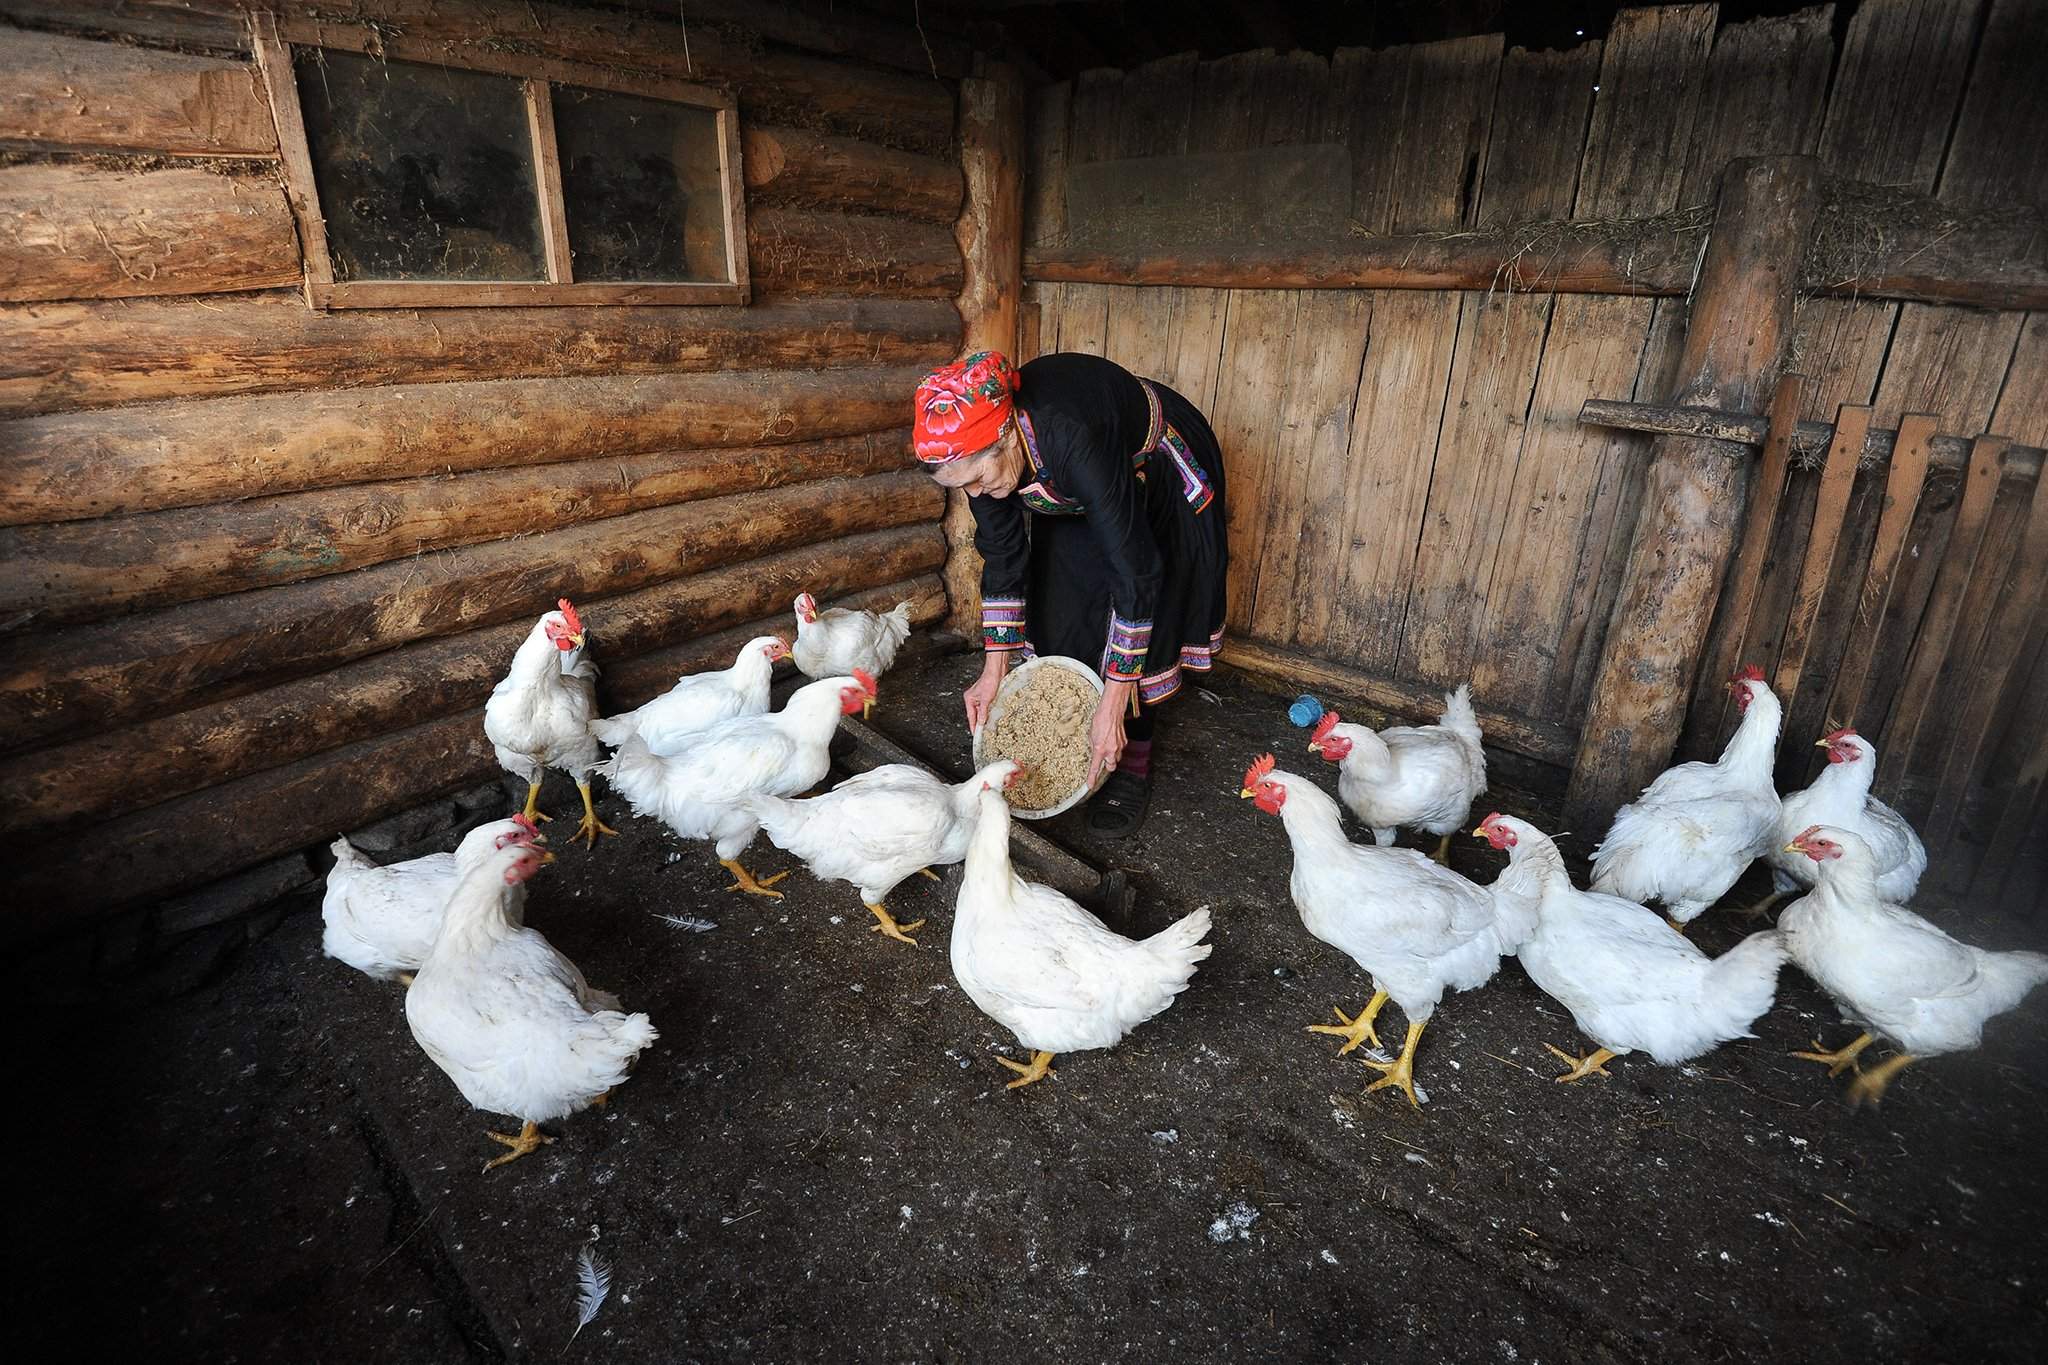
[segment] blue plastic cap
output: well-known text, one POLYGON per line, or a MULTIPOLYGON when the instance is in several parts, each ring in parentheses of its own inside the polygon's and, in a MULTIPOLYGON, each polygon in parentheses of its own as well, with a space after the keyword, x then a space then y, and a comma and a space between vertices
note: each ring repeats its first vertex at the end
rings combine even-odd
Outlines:
POLYGON ((1325 708, 1317 699, 1309 695, 1303 695, 1290 705, 1288 712, 1289 719, 1298 728, 1309 728, 1315 725, 1325 713, 1325 708))

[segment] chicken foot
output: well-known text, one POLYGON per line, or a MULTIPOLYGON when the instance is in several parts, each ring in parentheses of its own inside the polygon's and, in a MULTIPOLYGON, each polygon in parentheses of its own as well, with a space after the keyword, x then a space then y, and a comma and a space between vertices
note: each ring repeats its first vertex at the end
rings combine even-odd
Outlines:
POLYGON ((881 902, 865 904, 878 922, 870 927, 871 932, 881 933, 886 937, 917 947, 917 941, 906 932, 917 929, 927 921, 923 918, 907 924, 899 924, 881 902))
POLYGON ((1918 1059, 1914 1054, 1900 1053, 1886 1059, 1867 1072, 1860 1071, 1847 1087, 1847 1098, 1851 1109, 1867 1103, 1874 1107, 1878 1105, 1889 1084, 1904 1068, 1918 1059))
POLYGON ((482 1169, 486 1172, 493 1168, 517 1159, 555 1141, 553 1137, 541 1133, 536 1123, 529 1120, 524 1123, 521 1132, 515 1136, 491 1131, 486 1133, 487 1137, 511 1149, 506 1153, 489 1161, 482 1169))
POLYGON ((1387 991, 1378 988, 1365 1008, 1359 1011, 1355 1018, 1347 1018, 1340 1008, 1333 1007, 1333 1012, 1344 1027, 1321 1025, 1306 1026, 1306 1031, 1336 1036, 1348 1039, 1337 1055, 1342 1056, 1354 1050, 1364 1041, 1368 1041, 1376 1048, 1383 1046, 1375 1028, 1376 1017, 1388 999, 1387 991))
POLYGON ((736 860, 720 859, 721 864, 737 878, 736 882, 726 890, 741 892, 780 900, 784 893, 767 889, 790 875, 786 870, 758 882, 749 871, 736 860))
POLYGON ((1050 1064, 1056 1054, 1045 1051, 1034 1051, 1031 1062, 1027 1065, 999 1056, 995 1059, 1001 1064, 1020 1075, 1018 1079, 1007 1083, 1006 1090, 1017 1090, 1049 1076, 1057 1077, 1050 1064))
POLYGON ((1792 1057, 1821 1063, 1828 1066, 1830 1076, 1837 1076, 1845 1069, 1856 1066, 1856 1057, 1875 1040, 1870 1032, 1863 1032, 1852 1042, 1835 1052, 1822 1052, 1820 1043, 1817 1039, 1811 1044, 1815 1051, 1790 1053, 1792 1057))
POLYGON ((580 838, 586 839, 589 847, 594 847, 599 834, 616 835, 617 831, 606 825, 598 818, 594 810, 591 791, 587 781, 579 781, 577 785, 583 801, 584 814, 577 830, 571 837, 571 841, 580 838))
POLYGON ((920 875, 936 882, 942 882, 943 878, 941 874, 928 867, 919 869, 920 875))
POLYGON ((1382 1077, 1367 1086, 1365 1093, 1369 1094, 1384 1087, 1397 1086, 1407 1095, 1412 1107, 1419 1110, 1420 1102, 1413 1085, 1412 1062, 1420 1038, 1427 1021, 1410 1021, 1403 1049, 1398 1059, 1392 1062, 1365 1061, 1365 1065, 1384 1072, 1382 1077))
POLYGON ((527 799, 523 814, 527 820, 535 822, 551 821, 552 817, 540 812, 537 803, 542 784, 539 780, 530 781, 527 799))
POLYGON ((1569 1083, 1578 1081, 1589 1075, 1597 1074, 1610 1079, 1612 1074, 1605 1070, 1605 1063, 1618 1055, 1609 1049, 1602 1047, 1582 1058, 1575 1058, 1563 1050, 1545 1042, 1544 1048, 1562 1061, 1571 1069, 1555 1078, 1558 1083, 1569 1083))
POLYGON ((1747 918, 1756 919, 1764 916, 1777 905, 1796 893, 1792 892, 1775 890, 1762 899, 1741 909, 1740 913, 1747 918))

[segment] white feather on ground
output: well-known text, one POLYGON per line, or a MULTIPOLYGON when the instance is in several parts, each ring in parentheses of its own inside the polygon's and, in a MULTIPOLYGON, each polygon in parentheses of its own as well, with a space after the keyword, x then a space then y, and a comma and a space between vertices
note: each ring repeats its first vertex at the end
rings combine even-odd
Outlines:
POLYGON ((580 1251, 577 1264, 578 1288, 578 1322, 569 1340, 574 1341, 576 1335, 593 1320, 608 1295, 612 1278, 612 1267, 607 1260, 594 1251, 592 1246, 586 1245, 580 1251))

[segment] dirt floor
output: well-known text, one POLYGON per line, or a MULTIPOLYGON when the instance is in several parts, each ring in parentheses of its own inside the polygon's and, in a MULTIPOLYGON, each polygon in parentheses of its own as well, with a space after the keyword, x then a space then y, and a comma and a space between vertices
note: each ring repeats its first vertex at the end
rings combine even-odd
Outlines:
MULTIPOLYGON (((1152 820, 1130 845, 1091 845, 1076 814, 1038 827, 1091 862, 1128 869, 1139 889, 1133 935, 1207 904, 1215 952, 1174 1007, 1113 1051, 1061 1057, 1057 1079, 1011 1094, 994 1056, 1021 1054, 952 984, 945 941, 959 874, 902 888, 899 917, 930 916, 916 951, 873 935, 853 889, 792 875, 778 904, 730 896, 710 854, 602 801, 621 838, 562 855, 533 885, 527 916, 601 984, 652 1016, 664 1036, 607 1108, 552 1125, 553 1147, 484 1176, 488 1127, 409 1039, 399 993, 318 956, 318 914, 298 912, 240 950, 116 982, 14 982, 17 1113, 15 1331, 36 1359, 325 1360, 1554 1361, 2035 1359, 2048 1318, 2047 998, 1995 1023, 1982 1051, 1909 1071, 1878 1112, 1850 1112, 1821 1069, 1785 1053, 1849 1036, 1808 981, 1789 970, 1758 1035, 1675 1071, 1624 1058, 1609 1079, 1561 1087, 1542 1043, 1581 1048, 1567 1016, 1509 964, 1489 987, 1445 1000, 1422 1043, 1419 1114, 1306 1026, 1368 996, 1358 968, 1305 934, 1286 896, 1289 854, 1280 824, 1236 798, 1245 763, 1264 749, 1334 785, 1276 699, 1221 677, 1165 713, 1152 820), (577 1255, 592 1243, 616 1270, 609 1301, 574 1341, 577 1255), (661 914, 709 918, 709 932, 672 926, 661 914)), ((957 696, 975 661, 953 656, 886 677, 876 725, 945 767, 965 771, 957 696)), ((1693 929, 1716 952, 1748 927, 1721 910, 1693 929)), ((1544 793, 1497 789, 1487 804, 1543 820, 1544 793)), ((2027 942, 2026 927, 1972 921, 1968 933, 1994 947, 2027 942)), ((1501 857, 1466 839, 1454 865, 1489 880, 1501 857)), ((762 840, 749 857, 759 872, 793 865, 762 840)), ((574 792, 563 782, 547 803, 569 817, 574 792)))

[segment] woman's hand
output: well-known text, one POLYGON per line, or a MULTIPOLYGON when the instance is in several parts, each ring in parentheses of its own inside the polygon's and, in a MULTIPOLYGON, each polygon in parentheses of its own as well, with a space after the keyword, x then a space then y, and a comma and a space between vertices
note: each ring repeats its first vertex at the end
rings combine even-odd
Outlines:
POLYGON ((971 733, 976 735, 986 723, 995 698, 1009 667, 1010 651, 999 651, 986 652, 983 670, 979 678, 963 694, 967 722, 971 733))
POLYGON ((1134 684, 1128 681, 1112 680, 1105 684, 1104 693, 1095 710, 1090 727, 1091 761, 1087 784, 1092 788, 1099 777, 1113 771, 1119 762, 1126 743, 1124 719, 1129 707, 1134 684))

